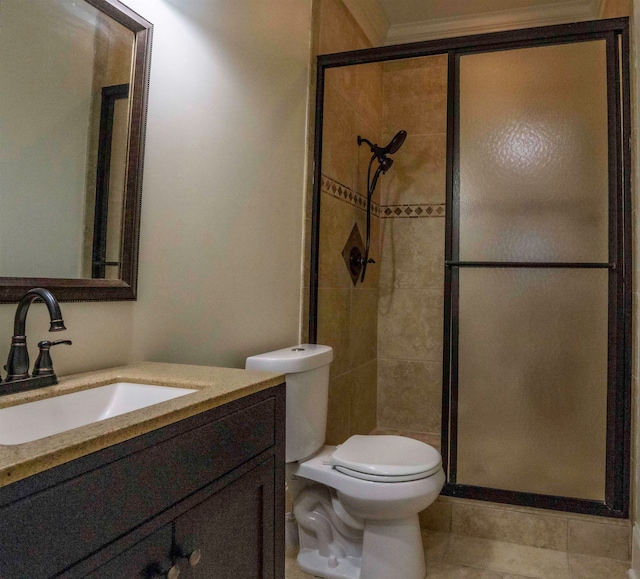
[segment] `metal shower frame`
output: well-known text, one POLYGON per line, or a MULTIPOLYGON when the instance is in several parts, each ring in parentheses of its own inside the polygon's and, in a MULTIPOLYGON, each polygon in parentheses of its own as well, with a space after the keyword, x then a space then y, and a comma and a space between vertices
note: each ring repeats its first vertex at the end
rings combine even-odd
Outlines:
MULTIPOLYGON (((309 341, 315 343, 317 338, 318 274, 320 238, 321 168, 325 71, 330 68, 443 54, 448 54, 447 154, 447 208, 445 250, 445 305, 443 378, 442 451, 444 466, 450 480, 443 489, 444 495, 626 519, 629 514, 631 438, 632 282, 631 162, 630 153, 631 120, 628 17, 460 37, 346 52, 319 56, 317 61, 310 275, 309 316, 309 341), (458 262, 455 244, 458 232, 455 227, 458 148, 456 143, 457 103, 457 59, 463 54, 585 41, 606 39, 609 122, 609 143, 615 145, 609 156, 609 208, 610 256, 607 264, 529 263, 524 267, 603 267, 609 270, 609 311, 607 423, 605 501, 597 501, 470 486, 456 483, 456 442, 457 378, 453 361, 457 359, 457 294, 456 273, 459 268, 479 264, 458 262)), ((504 267, 524 264, 482 263, 482 267, 504 267)))

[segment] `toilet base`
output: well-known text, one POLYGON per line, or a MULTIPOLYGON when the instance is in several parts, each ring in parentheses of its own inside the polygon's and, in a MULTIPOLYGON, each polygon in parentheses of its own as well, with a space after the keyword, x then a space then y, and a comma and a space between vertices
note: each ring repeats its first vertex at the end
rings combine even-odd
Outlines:
POLYGON ((301 548, 296 561, 302 570, 314 576, 329 579, 361 579, 361 560, 351 557, 341 557, 339 558, 322 556, 317 549, 301 548))
POLYGON ((399 579, 424 579, 426 572, 424 553, 418 515, 416 514, 403 519, 379 521, 366 520, 363 539, 362 579, 388 579, 392 577, 399 579))
POLYGON ((297 560, 300 567, 306 572, 315 576, 330 579, 424 579, 426 572, 423 547, 418 515, 417 514, 407 518, 388 521, 366 521, 363 535, 362 560, 354 557, 321 556, 318 549, 301 548, 297 560))
POLYGON ((392 483, 377 483, 350 477, 333 469, 326 459, 335 447, 324 447, 317 454, 303 462, 288 465, 289 484, 294 498, 294 513, 299 526, 300 550, 298 561, 303 570, 317 577, 329 579, 425 579, 426 569, 418 513, 434 501, 446 480, 442 469, 431 476, 416 481, 392 483))

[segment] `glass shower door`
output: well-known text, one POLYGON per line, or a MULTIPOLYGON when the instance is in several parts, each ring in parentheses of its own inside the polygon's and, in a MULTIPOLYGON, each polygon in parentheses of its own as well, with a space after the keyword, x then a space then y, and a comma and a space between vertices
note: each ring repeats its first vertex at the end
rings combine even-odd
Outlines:
POLYGON ((480 489, 491 489, 486 498, 519 497, 524 504, 550 504, 552 497, 602 503, 612 496, 610 422, 612 383, 619 379, 616 310, 622 283, 615 265, 618 255, 619 183, 616 134, 619 112, 614 78, 617 43, 613 36, 585 41, 460 54, 454 57, 456 70, 454 174, 447 255, 449 295, 448 345, 449 423, 449 484, 458 489, 475 489, 475 493, 451 493, 470 496, 481 495, 480 489))

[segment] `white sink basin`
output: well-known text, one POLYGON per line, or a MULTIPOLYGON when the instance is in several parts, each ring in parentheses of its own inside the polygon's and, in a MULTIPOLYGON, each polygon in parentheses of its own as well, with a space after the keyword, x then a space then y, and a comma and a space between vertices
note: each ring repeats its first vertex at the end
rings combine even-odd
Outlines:
POLYGON ((199 390, 152 385, 121 382, 0 409, 0 445, 15 445, 36 440, 143 408, 192 393, 199 390))

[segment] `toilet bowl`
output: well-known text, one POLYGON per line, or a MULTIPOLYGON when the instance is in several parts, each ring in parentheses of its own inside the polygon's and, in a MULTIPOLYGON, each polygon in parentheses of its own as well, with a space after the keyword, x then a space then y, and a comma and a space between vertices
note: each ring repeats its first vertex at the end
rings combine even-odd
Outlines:
MULTIPOLYGON (((325 512, 319 513, 315 504, 294 510, 300 529, 300 551, 298 562, 305 572, 328 578, 379 579, 394 577, 405 579, 423 579, 426 572, 418 513, 433 502, 444 485, 445 477, 441 464, 417 480, 393 482, 382 482, 363 479, 360 472, 355 476, 339 470, 332 462, 332 454, 342 447, 324 446, 311 458, 288 466, 289 482, 296 508, 306 496, 305 490, 316 486, 308 482, 319 483, 329 489, 334 514, 345 526, 359 532, 358 540, 360 548, 354 551, 352 543, 344 540, 344 532, 332 532, 328 540, 314 533, 319 519, 325 524, 324 518, 335 530, 337 526, 325 512), (336 553, 336 545, 342 547, 342 554, 336 553)), ((374 448, 376 436, 371 436, 372 444, 374 448)))
POLYGON ((294 514, 299 526, 300 548, 297 564, 307 573, 329 579, 423 579, 426 571, 418 514, 436 499, 445 482, 440 452, 425 443, 400 436, 354 435, 339 446, 324 446, 329 375, 328 370, 333 350, 327 346, 302 344, 298 346, 247 358, 246 369, 283 372, 286 376, 287 388, 287 482, 294 499, 294 514))

